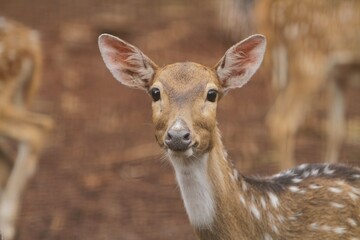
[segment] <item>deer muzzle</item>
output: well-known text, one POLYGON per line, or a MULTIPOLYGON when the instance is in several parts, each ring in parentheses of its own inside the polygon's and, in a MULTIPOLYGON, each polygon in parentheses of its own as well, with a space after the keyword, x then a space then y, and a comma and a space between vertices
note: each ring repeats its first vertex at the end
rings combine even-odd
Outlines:
POLYGON ((165 144, 170 150, 175 151, 185 151, 189 148, 192 141, 191 140, 191 133, 184 120, 180 119, 177 119, 168 130, 165 139, 165 144))

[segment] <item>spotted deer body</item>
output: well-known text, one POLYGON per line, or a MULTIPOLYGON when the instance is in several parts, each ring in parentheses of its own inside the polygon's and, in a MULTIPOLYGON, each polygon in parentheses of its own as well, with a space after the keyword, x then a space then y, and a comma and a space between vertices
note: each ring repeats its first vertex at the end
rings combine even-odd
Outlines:
POLYGON ((0 17, 0 173, 0 233, 5 239, 12 240, 15 236, 16 222, 21 200, 21 196, 25 188, 28 181, 34 172, 37 164, 37 159, 43 144, 44 138, 52 125, 52 121, 49 117, 31 112, 28 108, 40 83, 42 67, 42 58, 41 47, 38 33, 19 23, 0 17), (11 156, 14 154, 8 154, 7 141, 10 139, 17 144, 17 156, 11 156))
POLYGON ((99 36, 99 46, 104 62, 116 79, 125 85, 147 91, 152 98, 153 120, 155 127, 155 136, 157 141, 167 154, 174 170, 190 223, 200 239, 252 239, 344 239, 359 240, 360 232, 360 169, 337 165, 303 165, 268 178, 246 177, 239 173, 228 158, 222 142, 216 119, 216 109, 218 101, 231 89, 243 86, 251 77, 262 62, 266 42, 264 36, 254 35, 231 47, 213 68, 190 62, 176 63, 160 68, 138 49, 123 40, 107 34, 99 36))
POLYGON ((353 29, 360 29, 360 1, 354 0, 306 0, 302 1, 284 0, 225 0, 219 2, 219 14, 221 27, 233 38, 252 33, 255 29, 265 34, 268 41, 268 52, 265 62, 271 73, 272 85, 276 98, 274 103, 267 116, 267 122, 274 147, 276 158, 282 170, 294 166, 296 161, 294 156, 296 135, 305 118, 307 111, 311 109, 315 102, 320 91, 325 89, 328 95, 327 117, 326 130, 327 139, 324 161, 330 163, 334 163, 339 161, 341 149, 346 136, 346 90, 350 87, 358 86, 360 81, 360 32, 353 29))
POLYGON ((267 117, 267 121, 271 136, 274 141, 282 168, 286 168, 294 165, 295 136, 308 111, 317 99, 316 97, 322 89, 326 89, 329 94, 327 119, 327 143, 325 157, 326 162, 333 163, 338 161, 341 148, 346 134, 345 98, 346 86, 354 86, 353 82, 360 83, 360 33, 354 29, 360 29, 360 2, 356 0, 336 0, 332 1, 324 0, 315 1, 307 0, 303 1, 281 0, 260 0, 255 2, 255 12, 258 28, 268 36, 269 50, 268 58, 272 72, 272 82, 274 87, 279 93, 267 117))

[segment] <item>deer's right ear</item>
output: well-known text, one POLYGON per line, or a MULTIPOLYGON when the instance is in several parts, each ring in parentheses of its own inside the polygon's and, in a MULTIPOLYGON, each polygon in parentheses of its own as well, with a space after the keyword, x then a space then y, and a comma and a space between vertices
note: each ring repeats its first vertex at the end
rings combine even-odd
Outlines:
POLYGON ((99 36, 98 42, 101 55, 107 67, 115 78, 123 84, 133 88, 137 88, 147 90, 151 86, 151 82, 158 67, 144 54, 140 50, 134 46, 114 36, 107 34, 103 34, 99 36))

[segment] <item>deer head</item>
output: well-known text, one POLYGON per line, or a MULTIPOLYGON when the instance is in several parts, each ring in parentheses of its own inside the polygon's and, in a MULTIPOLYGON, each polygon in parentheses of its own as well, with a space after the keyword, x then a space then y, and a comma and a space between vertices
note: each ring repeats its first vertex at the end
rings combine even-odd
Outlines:
POLYGON ((214 67, 207 67, 196 63, 188 62, 171 64, 160 68, 136 47, 116 37, 103 33, 99 38, 99 46, 102 57, 107 67, 115 78, 124 85, 134 88, 145 90, 152 99, 153 120, 155 127, 156 140, 161 147, 174 154, 184 154, 188 156, 206 154, 214 145, 214 140, 217 136, 216 125, 216 115, 217 103, 228 90, 241 87, 246 83, 256 71, 262 62, 266 43, 264 36, 260 35, 254 35, 232 46, 214 67))

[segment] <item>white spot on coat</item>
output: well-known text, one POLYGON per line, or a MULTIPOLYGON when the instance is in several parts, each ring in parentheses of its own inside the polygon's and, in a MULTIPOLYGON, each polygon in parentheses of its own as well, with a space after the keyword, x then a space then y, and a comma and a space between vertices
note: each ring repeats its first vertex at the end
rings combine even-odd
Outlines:
POLYGON ((341 235, 345 233, 346 231, 347 230, 343 227, 336 227, 333 229, 334 233, 341 235))
POLYGON ((334 202, 331 202, 330 205, 336 208, 344 208, 345 206, 346 205, 334 202))
POLYGON ((242 187, 243 191, 247 191, 247 185, 245 181, 242 181, 242 187))
POLYGON ((262 198, 261 196, 260 201, 263 209, 266 209, 266 203, 263 196, 262 198))
POLYGON ((317 230, 319 226, 318 223, 312 223, 311 225, 310 223, 310 228, 313 230, 317 230))
POLYGON ((265 233, 263 239, 266 240, 272 240, 272 237, 269 235, 271 234, 265 233))
POLYGON ((279 204, 279 199, 274 193, 270 192, 269 191, 268 195, 270 199, 271 204, 274 208, 278 208, 279 204))
POLYGON ((240 194, 239 193, 239 198, 241 202, 245 207, 246 205, 246 203, 244 197, 240 194))
POLYGON ((294 178, 293 177, 292 182, 297 183, 301 182, 303 179, 299 178, 294 178))
POLYGON ((303 178, 306 178, 310 176, 310 172, 309 171, 305 171, 302 175, 303 178))
POLYGON ((236 182, 236 180, 232 173, 230 171, 228 174, 230 178, 233 182, 236 182))
POLYGON ((347 222, 353 227, 356 227, 357 226, 357 222, 353 219, 351 218, 347 218, 347 222))
POLYGON ((259 211, 257 207, 253 204, 250 205, 250 210, 255 217, 259 220, 260 220, 261 216, 259 211))
POLYGON ((355 194, 360 195, 360 190, 356 188, 352 187, 351 188, 352 192, 355 194))
POLYGON ((303 214, 301 213, 295 213, 295 214, 287 219, 292 220, 297 220, 298 218, 299 217, 303 214))
POLYGON ((276 225, 273 224, 271 227, 273 231, 277 234, 279 234, 279 231, 276 225))
POLYGON ((302 170, 306 168, 308 165, 309 164, 304 163, 306 164, 302 164, 297 168, 301 170, 302 170))
POLYGON ((333 187, 329 187, 329 191, 333 192, 334 193, 341 193, 343 190, 339 188, 333 187))
POLYGON ((324 168, 324 172, 323 170, 324 174, 329 175, 333 174, 335 171, 334 169, 330 169, 329 165, 328 165, 324 168))
POLYGON ((238 171, 235 169, 233 169, 233 175, 235 180, 237 181, 238 179, 238 171))
POLYGON ((309 187, 311 189, 318 189, 322 187, 323 186, 321 186, 317 184, 310 184, 309 187))
POLYGON ((313 176, 317 176, 319 172, 319 169, 315 168, 311 170, 311 175, 313 176))
POLYGON ((285 219, 282 215, 278 215, 277 217, 278 221, 282 224, 285 220, 285 219))
POLYGON ((348 194, 353 201, 355 201, 359 199, 359 198, 356 194, 352 192, 348 192, 348 194))
POLYGON ((300 190, 299 187, 295 186, 290 186, 289 189, 291 192, 298 192, 300 190))

